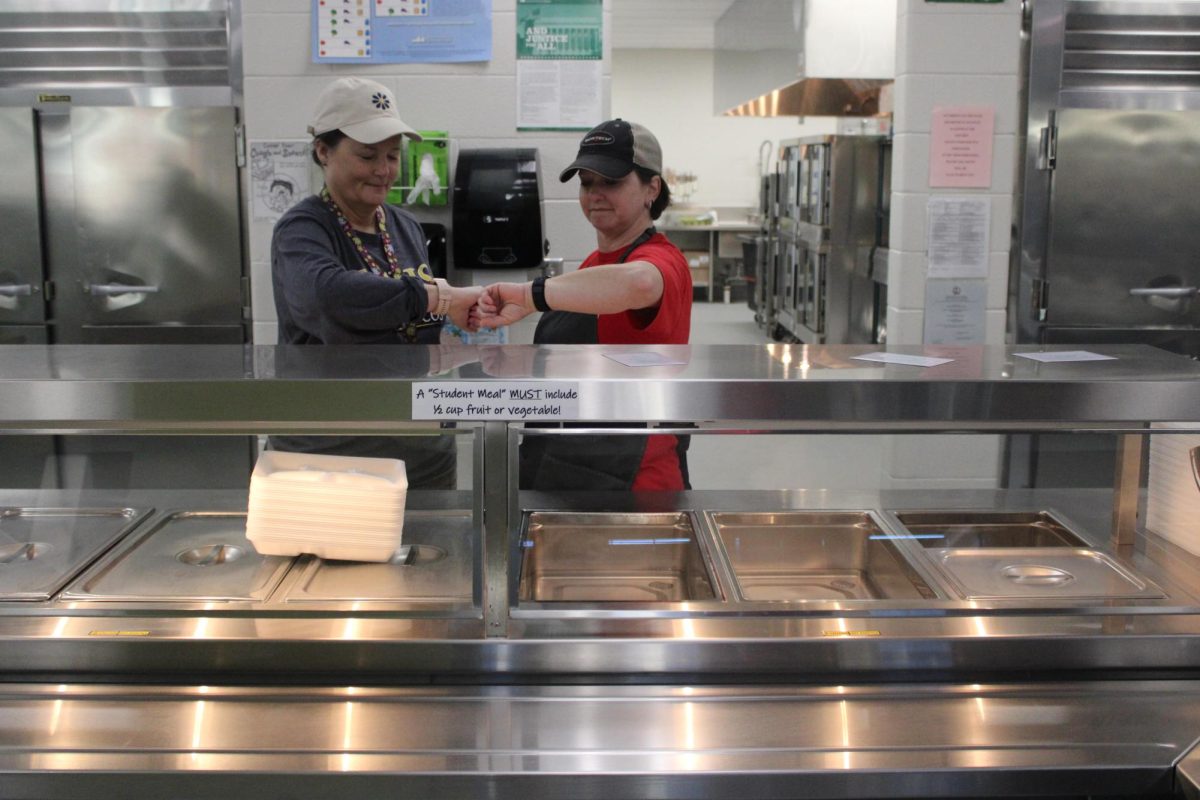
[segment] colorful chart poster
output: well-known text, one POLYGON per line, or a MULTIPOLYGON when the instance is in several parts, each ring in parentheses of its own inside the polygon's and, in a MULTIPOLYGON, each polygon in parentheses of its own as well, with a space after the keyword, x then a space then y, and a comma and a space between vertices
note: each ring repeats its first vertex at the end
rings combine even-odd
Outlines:
POLYGON ((364 64, 466 62, 490 60, 492 47, 492 0, 313 0, 312 50, 315 63, 360 63, 364 64))
POLYGON ((602 86, 603 22, 601 0, 518 0, 516 35, 517 70, 517 126, 519 130, 587 130, 602 121, 602 86))

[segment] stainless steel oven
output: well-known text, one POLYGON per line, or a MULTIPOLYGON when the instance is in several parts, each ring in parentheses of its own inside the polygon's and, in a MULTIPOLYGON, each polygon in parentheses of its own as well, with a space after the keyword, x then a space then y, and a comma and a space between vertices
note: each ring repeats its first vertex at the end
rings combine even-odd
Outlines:
POLYGON ((873 256, 881 247, 879 231, 881 215, 886 213, 883 171, 891 167, 881 154, 888 141, 884 136, 822 136, 783 141, 780 146, 778 186, 778 225, 769 235, 774 243, 776 280, 763 285, 772 289, 774 297, 761 303, 770 311, 759 314, 759 321, 774 338, 794 340, 809 344, 876 342, 884 308, 880 302, 881 290, 873 266, 873 256))

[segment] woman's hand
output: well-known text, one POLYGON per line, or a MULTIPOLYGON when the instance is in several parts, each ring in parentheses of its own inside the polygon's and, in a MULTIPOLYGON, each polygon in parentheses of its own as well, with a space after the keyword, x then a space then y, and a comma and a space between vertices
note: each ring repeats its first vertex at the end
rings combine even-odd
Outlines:
POLYGON ((478 324, 482 327, 497 328, 509 325, 519 321, 535 311, 529 290, 530 283, 496 283, 486 287, 478 297, 478 309, 479 317, 478 324))
POLYGON ((449 320, 455 325, 464 330, 471 331, 478 331, 478 326, 475 308, 477 302, 484 289, 480 286, 471 286, 467 287, 451 287, 451 302, 448 314, 449 320))

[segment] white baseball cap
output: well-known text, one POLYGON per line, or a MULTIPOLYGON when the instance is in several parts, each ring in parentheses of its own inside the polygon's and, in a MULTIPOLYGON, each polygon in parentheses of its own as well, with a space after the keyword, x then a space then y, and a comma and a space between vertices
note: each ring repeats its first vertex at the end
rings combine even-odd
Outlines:
POLYGON ((421 141, 420 135, 400 119, 395 98, 389 89, 376 81, 354 77, 343 77, 332 82, 319 94, 308 131, 311 135, 316 136, 338 129, 352 139, 365 144, 373 144, 399 134, 405 135, 416 141, 421 141))

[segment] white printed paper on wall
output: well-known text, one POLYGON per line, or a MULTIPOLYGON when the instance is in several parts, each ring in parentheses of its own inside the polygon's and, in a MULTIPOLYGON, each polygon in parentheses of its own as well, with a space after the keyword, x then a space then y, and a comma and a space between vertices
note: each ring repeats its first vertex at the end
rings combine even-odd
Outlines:
POLYGON ((986 278, 988 273, 989 232, 991 212, 991 201, 989 197, 932 195, 927 202, 928 228, 928 263, 927 278, 986 278))
POLYGON ((252 216, 254 220, 275 221, 291 206, 310 193, 310 142, 303 140, 283 140, 279 141, 258 141, 249 143, 251 172, 252 216))
POLYGON ((986 343, 986 280, 928 280, 926 284, 926 293, 923 342, 928 345, 936 344, 949 345, 973 345, 986 343))

